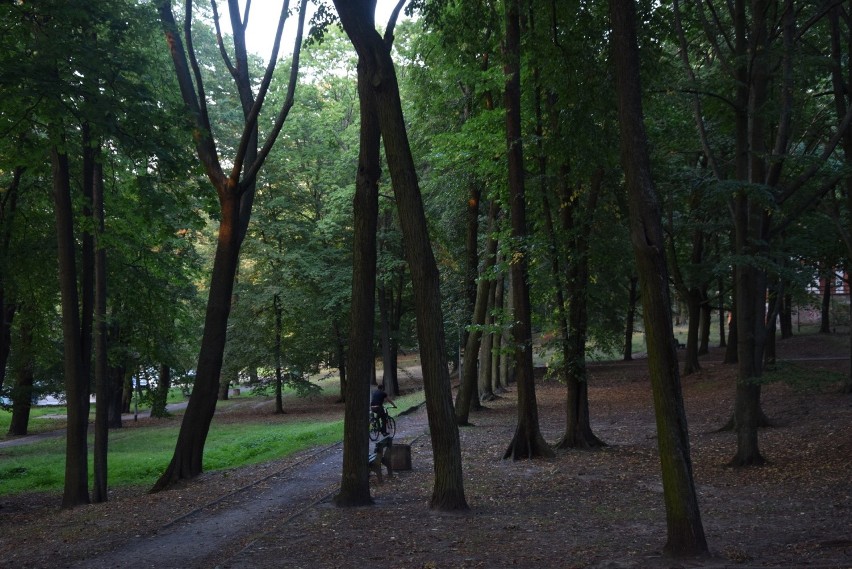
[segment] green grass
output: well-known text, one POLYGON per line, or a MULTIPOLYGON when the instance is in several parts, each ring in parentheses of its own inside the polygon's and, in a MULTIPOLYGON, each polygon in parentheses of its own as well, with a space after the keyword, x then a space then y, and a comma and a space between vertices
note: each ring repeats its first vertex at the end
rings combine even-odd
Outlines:
MULTIPOLYGON (((204 464, 205 471, 228 469, 277 459, 310 447, 331 444, 342 440, 343 421, 283 423, 277 424, 259 416, 257 422, 225 423, 217 424, 215 417, 205 445, 204 464)), ((108 469, 110 487, 138 485, 150 487, 162 473, 171 459, 180 425, 179 421, 170 421, 165 425, 122 429, 110 431, 108 469)), ((0 496, 33 491, 60 492, 64 478, 65 446, 64 438, 60 437, 0 450, 0 496)), ((395 399, 398 409, 390 410, 394 415, 424 402, 424 392, 420 391, 395 399)), ((64 412, 64 408, 48 408, 48 412, 55 413, 64 412)), ((90 457, 90 477, 92 470, 90 457)))

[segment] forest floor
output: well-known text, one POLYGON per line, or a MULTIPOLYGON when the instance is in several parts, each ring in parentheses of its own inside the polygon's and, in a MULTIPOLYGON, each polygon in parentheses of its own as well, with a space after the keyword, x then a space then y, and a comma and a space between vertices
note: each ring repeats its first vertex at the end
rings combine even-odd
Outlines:
MULTIPOLYGON (((812 334, 778 342, 777 375, 800 378, 798 382, 774 380, 763 386, 762 407, 774 426, 760 431, 760 447, 769 464, 759 468, 733 469, 725 466, 735 453, 735 435, 717 431, 733 413, 735 367, 722 364, 718 348, 702 358, 702 372, 683 378, 683 393, 688 420, 695 480, 710 557, 675 561, 664 556, 666 525, 650 387, 645 360, 592 364, 589 390, 592 430, 609 446, 595 451, 559 451, 555 458, 513 462, 501 459, 516 426, 515 388, 471 417, 474 426, 460 429, 468 512, 446 514, 428 509, 433 484, 432 455, 424 407, 399 418, 398 442, 412 445, 412 471, 400 471, 380 485, 372 474, 373 507, 341 509, 330 502, 340 481, 340 445, 314 449, 286 459, 229 471, 211 472, 175 489, 149 496, 144 487, 112 490, 109 502, 60 512, 58 494, 35 494, 0 498, 0 567, 145 567, 442 568, 478 567, 665 568, 852 568, 852 396, 839 393, 840 381, 849 369, 847 336, 812 334)), ((254 405, 216 417, 217 421, 257 421, 260 412, 271 422, 343 415, 341 406, 328 397, 303 400, 285 416, 271 416, 271 407, 254 405)), ((539 380, 536 387, 542 433, 550 443, 559 439, 565 427, 565 389, 558 381, 539 380)), ((404 374, 403 388, 417 389, 420 379, 414 373, 404 374)))

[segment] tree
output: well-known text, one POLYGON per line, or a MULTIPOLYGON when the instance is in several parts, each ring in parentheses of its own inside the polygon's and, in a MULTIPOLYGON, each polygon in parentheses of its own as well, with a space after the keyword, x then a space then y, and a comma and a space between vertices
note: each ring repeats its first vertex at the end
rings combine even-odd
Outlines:
POLYGON ((553 452, 544 440, 539 429, 532 354, 532 337, 527 254, 525 250, 527 231, 521 123, 520 39, 520 3, 516 0, 508 0, 505 4, 505 43, 506 47, 504 104, 506 112, 506 128, 510 213, 513 251, 509 259, 514 323, 512 331, 515 370, 518 387, 518 422, 514 436, 504 454, 504 458, 520 459, 552 456, 553 452))
MULTIPOLYGON (((340 21, 358 54, 366 80, 368 103, 374 106, 387 160, 400 220, 413 287, 415 310, 432 444, 435 455, 435 482, 430 503, 433 508, 445 510, 466 509, 467 505, 464 495, 460 445, 457 428, 454 421, 442 317, 439 276, 429 240, 422 199, 405 125, 395 70, 390 51, 390 40, 393 26, 389 26, 384 39, 375 29, 375 0, 361 0, 351 2, 335 1, 340 21)), ((365 455, 359 459, 366 464, 365 455)), ((362 406, 358 412, 364 415, 362 406)), ((347 398, 347 407, 352 403, 347 398)))
MULTIPOLYGON (((240 249, 245 236, 250 217, 258 173, 273 145, 293 104, 305 14, 306 0, 302 0, 299 9, 297 32, 286 97, 260 150, 258 118, 272 79, 284 25, 289 12, 289 1, 283 3, 270 61, 255 94, 249 67, 245 39, 250 3, 241 15, 238 0, 229 0, 228 5, 233 34, 234 64, 220 41, 220 48, 238 91, 244 119, 243 130, 235 154, 227 161, 233 166, 227 174, 212 128, 200 66, 196 56, 192 33, 193 5, 190 0, 185 6, 182 40, 169 0, 158 2, 158 10, 183 99, 193 123, 196 151, 207 176, 215 190, 219 201, 219 227, 203 334, 193 390, 185 412, 172 460, 153 488, 154 492, 166 488, 180 480, 194 477, 202 472, 203 449, 215 409, 224 352, 227 326, 240 249)), ((214 20, 218 28, 218 17, 214 5, 214 20)))
POLYGON ((712 80, 712 97, 705 97, 699 102, 704 112, 695 113, 696 129, 716 187, 733 196, 730 200, 735 266, 734 307, 738 377, 733 423, 737 433, 737 450, 730 463, 735 466, 761 465, 765 461, 758 446, 758 428, 765 420, 760 405, 762 375, 769 322, 775 323, 766 310, 767 289, 772 273, 783 273, 783 266, 772 253, 789 227, 833 188, 842 176, 835 168, 827 168, 852 120, 852 107, 837 106, 835 115, 821 112, 819 100, 813 95, 822 90, 831 72, 824 74, 805 62, 830 59, 830 43, 809 38, 831 38, 831 33, 821 34, 830 11, 813 5, 797 11, 791 0, 765 0, 748 3, 743 0, 724 5, 692 2, 682 10, 678 2, 674 6, 676 16, 689 15, 692 26, 683 25, 689 38, 697 37, 702 62, 708 54, 715 63, 696 74, 703 67, 690 63, 687 73, 693 92, 699 92, 705 81, 712 80), (814 128, 796 128, 800 124, 814 124, 814 128))
POLYGON ((648 349, 648 363, 654 397, 668 533, 665 551, 674 556, 704 555, 708 552, 693 478, 686 419, 680 388, 680 381, 673 334, 664 242, 659 207, 651 175, 647 140, 644 126, 639 74, 640 64, 636 34, 636 7, 633 1, 610 0, 610 16, 612 23, 612 49, 621 131, 621 151, 630 207, 631 237, 638 268, 648 349))

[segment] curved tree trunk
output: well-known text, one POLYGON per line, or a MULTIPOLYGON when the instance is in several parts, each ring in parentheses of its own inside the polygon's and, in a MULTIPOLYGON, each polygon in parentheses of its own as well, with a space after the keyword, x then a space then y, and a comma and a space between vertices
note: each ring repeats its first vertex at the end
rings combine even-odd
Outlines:
MULTIPOLYGON (((250 78, 245 38, 246 18, 241 16, 238 1, 228 2, 236 64, 229 59, 225 61, 240 97, 244 122, 239 147, 230 159, 231 169, 226 175, 212 131, 201 72, 194 52, 187 53, 172 10, 171 0, 160 0, 157 8, 183 100, 195 130, 194 141, 198 158, 218 196, 220 220, 203 333, 194 386, 182 422, 174 454, 166 470, 154 485, 152 491, 163 490, 179 480, 195 477, 201 473, 204 447, 216 406, 229 316, 240 249, 250 220, 257 175, 292 107, 298 69, 306 0, 300 2, 295 43, 286 95, 262 150, 258 151, 258 132, 257 119, 275 67, 281 32, 288 14, 286 2, 282 8, 276 38, 266 72, 258 87, 257 99, 252 90, 257 83, 250 78)), ((183 34, 191 50, 192 2, 187 2, 185 6, 183 34)))
POLYGON ((657 198, 652 179, 642 109, 635 7, 633 0, 610 0, 609 9, 613 27, 612 38, 621 135, 621 157, 628 189, 631 236, 639 274, 648 347, 648 361, 654 399, 668 534, 665 552, 676 556, 704 555, 708 552, 693 478, 687 426, 681 391, 671 318, 665 247, 657 198))
POLYGON ((203 450, 215 410, 219 389, 219 377, 221 373, 231 301, 239 254, 238 228, 239 200, 228 192, 224 191, 220 201, 221 216, 204 327, 194 386, 184 414, 174 454, 167 468, 153 487, 152 492, 162 490, 181 480, 195 477, 202 473, 203 450))
POLYGON ((419 184, 406 130, 395 70, 390 51, 393 25, 388 26, 385 40, 376 32, 374 18, 375 0, 334 0, 343 27, 355 47, 369 80, 369 86, 375 105, 397 205, 409 269, 411 274, 427 410, 434 458, 435 478, 430 507, 443 510, 467 509, 463 485, 460 441, 454 415, 444 334, 438 270, 430 243, 419 184))

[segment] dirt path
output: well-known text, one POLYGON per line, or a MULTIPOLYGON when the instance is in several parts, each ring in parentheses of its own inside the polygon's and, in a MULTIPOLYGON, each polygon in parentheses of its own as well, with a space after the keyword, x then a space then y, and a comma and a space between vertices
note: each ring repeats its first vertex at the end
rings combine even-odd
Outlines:
MULTIPOLYGON (((263 543, 286 542, 288 522, 320 503, 330 500, 339 487, 342 464, 342 443, 311 450, 295 461, 274 472, 252 482, 143 534, 132 536, 129 540, 113 542, 112 549, 69 566, 84 569, 101 569, 125 567, 162 569, 166 568, 257 567, 254 557, 269 558, 263 543)), ((425 412, 416 412, 399 418, 395 441, 399 444, 421 438, 426 429, 425 412)))

